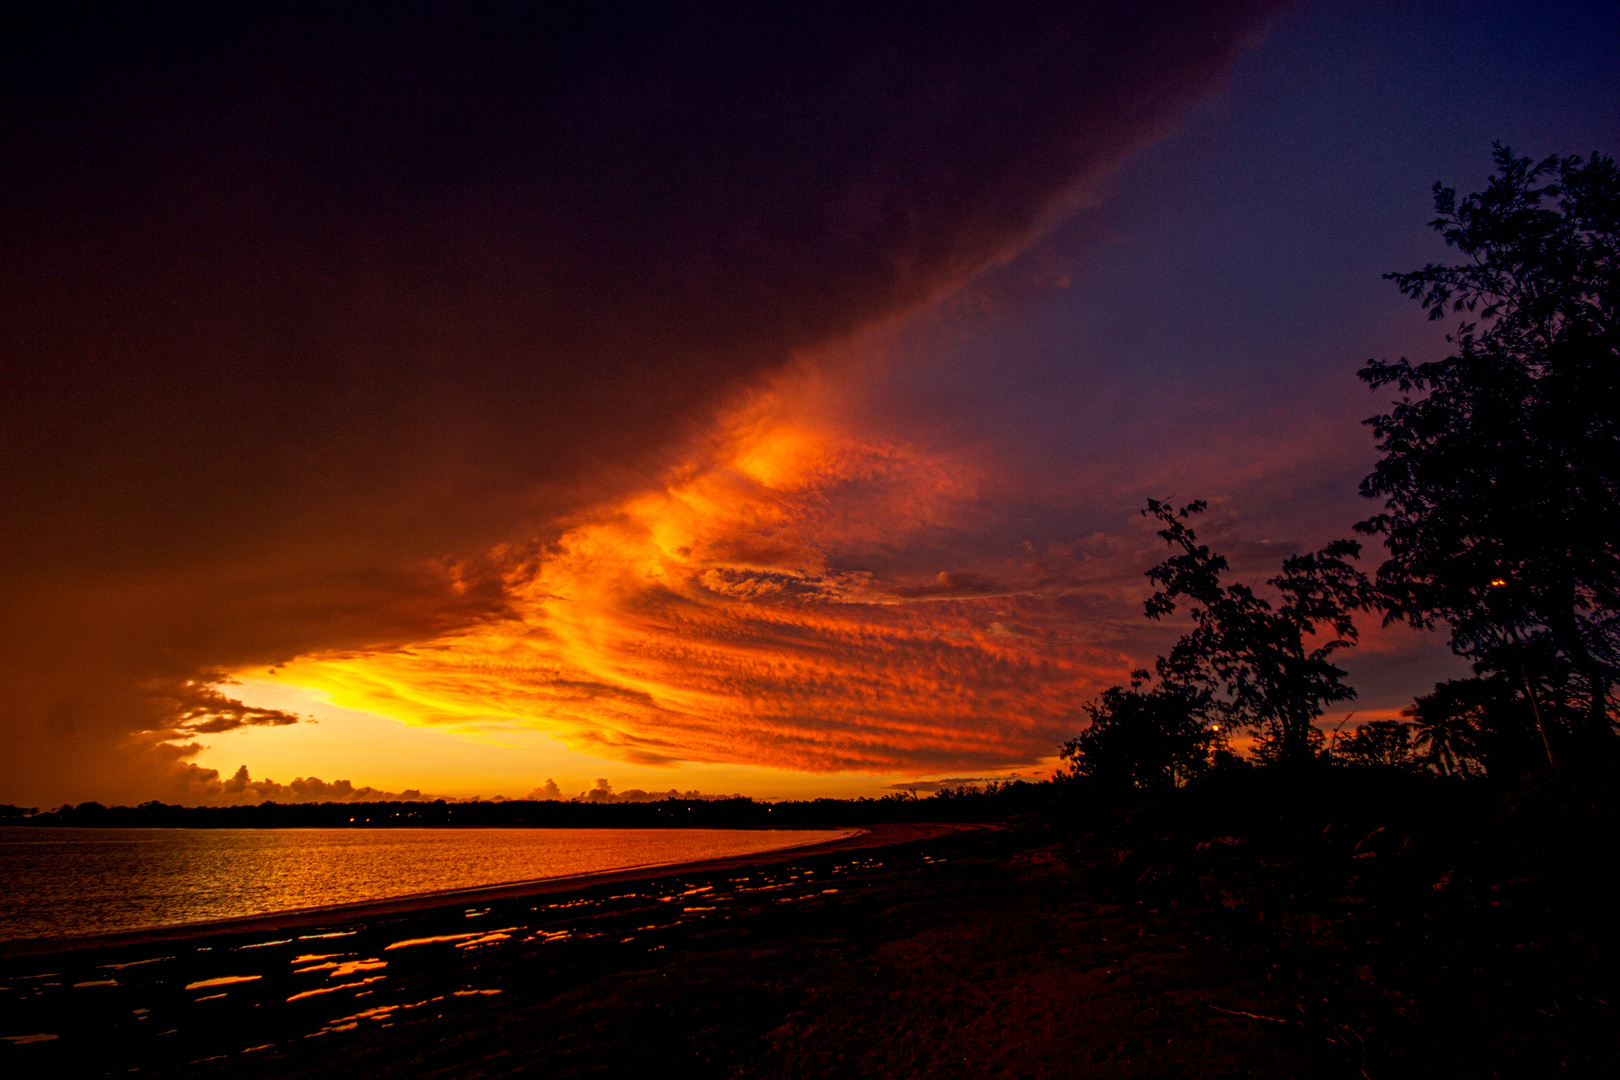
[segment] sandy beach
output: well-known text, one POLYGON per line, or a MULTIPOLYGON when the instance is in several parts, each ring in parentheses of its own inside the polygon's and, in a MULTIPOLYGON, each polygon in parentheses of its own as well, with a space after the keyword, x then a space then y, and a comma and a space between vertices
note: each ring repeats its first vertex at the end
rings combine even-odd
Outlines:
POLYGON ((125 1072, 181 1076, 407 1076, 621 1075, 640 1069, 746 1077, 861 1076, 1275 1076, 1352 1074, 1343 1054, 1267 989, 1264 961, 1243 955, 1182 917, 1098 902, 1047 837, 1021 830, 882 825, 833 844, 709 864, 559 881, 74 943, 67 949, 34 942, 3 960, 7 1023, 0 1055, 11 1075, 125 1072))

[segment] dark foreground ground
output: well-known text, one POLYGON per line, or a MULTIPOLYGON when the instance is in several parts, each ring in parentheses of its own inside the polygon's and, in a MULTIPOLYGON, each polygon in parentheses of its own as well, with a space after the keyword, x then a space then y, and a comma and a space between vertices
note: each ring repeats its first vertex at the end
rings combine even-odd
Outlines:
POLYGON ((1296 991, 1267 980, 1275 961, 1221 932, 1215 919, 1107 901, 1049 833, 1014 828, 963 832, 887 847, 800 854, 778 863, 596 886, 571 893, 519 897, 183 940, 163 940, 0 960, 0 1071, 15 1077, 139 1073, 184 1077, 615 1076, 645 1072, 726 1077, 1327 1077, 1360 1075, 1361 1059, 1337 1028, 1314 1017, 1296 991))

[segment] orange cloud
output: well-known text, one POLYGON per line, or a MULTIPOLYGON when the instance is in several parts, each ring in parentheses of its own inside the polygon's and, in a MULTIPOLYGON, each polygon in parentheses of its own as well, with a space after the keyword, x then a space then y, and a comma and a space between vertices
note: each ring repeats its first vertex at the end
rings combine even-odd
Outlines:
MULTIPOLYGON (((1141 9, 1055 3, 992 13, 947 7, 767 11, 739 3, 710 9, 454 11, 416 22, 352 9, 311 21, 287 5, 232 12, 171 34, 161 14, 33 20, 19 42, 0 200, 0 437, 0 603, 0 799, 140 800, 184 780, 182 722, 147 690, 314 655, 346 698, 378 701, 391 714, 450 724, 544 723, 645 759, 742 752, 742 735, 714 736, 708 703, 743 657, 725 635, 748 622, 806 639, 818 617, 865 648, 858 622, 830 613, 860 593, 859 568, 887 584, 878 530, 860 560, 817 559, 816 497, 891 519, 895 510, 827 487, 845 483, 905 503, 884 446, 839 447, 780 426, 746 459, 702 460, 646 505, 624 495, 664 469, 720 403, 777 371, 792 357, 917 310, 1014 253, 1214 89, 1276 0, 1220 7, 1170 0, 1141 9), (537 573, 511 545, 488 567, 481 555, 516 537, 550 553, 537 573), (708 650, 683 673, 652 645, 708 650), (613 514, 586 522, 581 509, 608 503, 613 514)), ((890 614, 886 641, 936 633, 890 614)), ((790 734, 820 730, 798 714, 770 722, 790 734)), ((799 644, 780 652, 820 672, 799 644)), ((824 759, 813 737, 793 754, 824 759)))
POLYGON ((511 616, 408 648, 309 656, 284 667, 273 677, 325 691, 334 703, 418 723, 480 732, 516 724, 553 733, 573 749, 630 763, 723 762, 812 770, 928 771, 1029 764, 1073 732, 1082 702, 1126 663, 1106 624, 1078 631, 1082 594, 1027 551, 1011 552, 992 568, 915 566, 933 537, 970 512, 984 480, 969 466, 910 446, 872 442, 838 430, 776 419, 781 398, 764 395, 731 419, 707 460, 685 462, 661 488, 603 508, 575 523, 539 563, 516 562, 505 582, 511 616), (875 573, 859 557, 883 554, 890 569, 875 573))

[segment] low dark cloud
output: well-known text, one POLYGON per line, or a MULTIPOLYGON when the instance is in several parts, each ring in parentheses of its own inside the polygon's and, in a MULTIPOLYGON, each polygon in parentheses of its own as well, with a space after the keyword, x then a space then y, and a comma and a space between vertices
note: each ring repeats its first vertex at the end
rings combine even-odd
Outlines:
POLYGON ((644 483, 726 396, 792 356, 935 297, 1019 245, 1069 198, 1165 129, 1218 79, 1271 2, 1212 6, 1192 3, 881 6, 672 5, 655 12, 590 5, 208 5, 30 10, 0 33, 0 245, 0 601, 1 795, 26 800, 140 797, 175 779, 193 735, 288 719, 205 697, 213 673, 323 651, 402 646, 503 616, 512 561, 540 557, 572 513, 644 483))
POLYGON ((895 596, 907 599, 988 596, 1009 591, 1007 586, 981 574, 970 571, 942 571, 931 581, 924 584, 895 586, 892 591, 895 596))
POLYGON ((219 688, 221 684, 229 685, 231 680, 220 674, 206 675, 178 684, 160 684, 152 688, 158 710, 173 721, 175 732, 185 735, 216 734, 250 726, 284 726, 299 722, 304 718, 285 710, 247 705, 229 696, 219 688))
POLYGON ((897 783, 888 785, 886 789, 896 791, 931 792, 961 788, 974 788, 989 783, 1009 782, 1020 778, 1015 772, 1005 777, 953 777, 932 781, 918 781, 897 783))
POLYGON ((268 801, 287 803, 427 801, 437 798, 415 789, 391 792, 364 786, 357 787, 347 779, 327 782, 315 777, 299 777, 284 785, 271 779, 253 780, 246 766, 240 767, 232 776, 222 779, 218 771, 187 764, 176 771, 170 791, 186 802, 217 804, 256 804, 268 801))
POLYGON ((542 801, 551 800, 560 800, 564 798, 562 791, 553 778, 548 778, 543 785, 538 785, 526 794, 525 799, 542 801))
MULTIPOLYGON (((718 801, 743 797, 740 795, 708 795, 696 790, 681 791, 673 788, 666 791, 650 791, 634 788, 616 792, 606 778, 597 778, 592 788, 581 793, 570 801, 584 803, 639 803, 660 802, 670 799, 693 801, 718 801)), ((558 795, 531 793, 530 798, 558 798, 558 795)), ((555 784, 548 780, 548 787, 543 789, 537 788, 536 792, 548 791, 555 788, 555 784)))

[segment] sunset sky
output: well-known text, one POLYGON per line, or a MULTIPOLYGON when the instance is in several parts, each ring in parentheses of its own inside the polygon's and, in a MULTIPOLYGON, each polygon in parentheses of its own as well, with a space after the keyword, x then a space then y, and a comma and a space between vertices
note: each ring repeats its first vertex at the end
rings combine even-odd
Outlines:
MULTIPOLYGON (((1384 406, 1353 375, 1369 357, 1442 356, 1445 333, 1380 276, 1443 257, 1428 222, 1432 182, 1481 187, 1495 139, 1531 155, 1620 151, 1620 13, 1611 3, 1255 3, 955 5, 668 5, 655 14, 578 7, 390 5, 385 14, 333 15, 329 5, 203 6, 12 25, 4 33, 0 328, 0 802, 231 802, 409 792, 456 797, 635 788, 784 797, 864 795, 967 778, 1047 775, 1091 698, 1170 645, 1180 628, 1143 619, 1144 572, 1163 547, 1138 511, 1149 498, 1211 501, 1201 532, 1252 582, 1375 511, 1355 490, 1376 456, 1363 420, 1384 406)), ((1387 716, 1461 667, 1439 638, 1369 626, 1348 667, 1360 718, 1387 716)))

